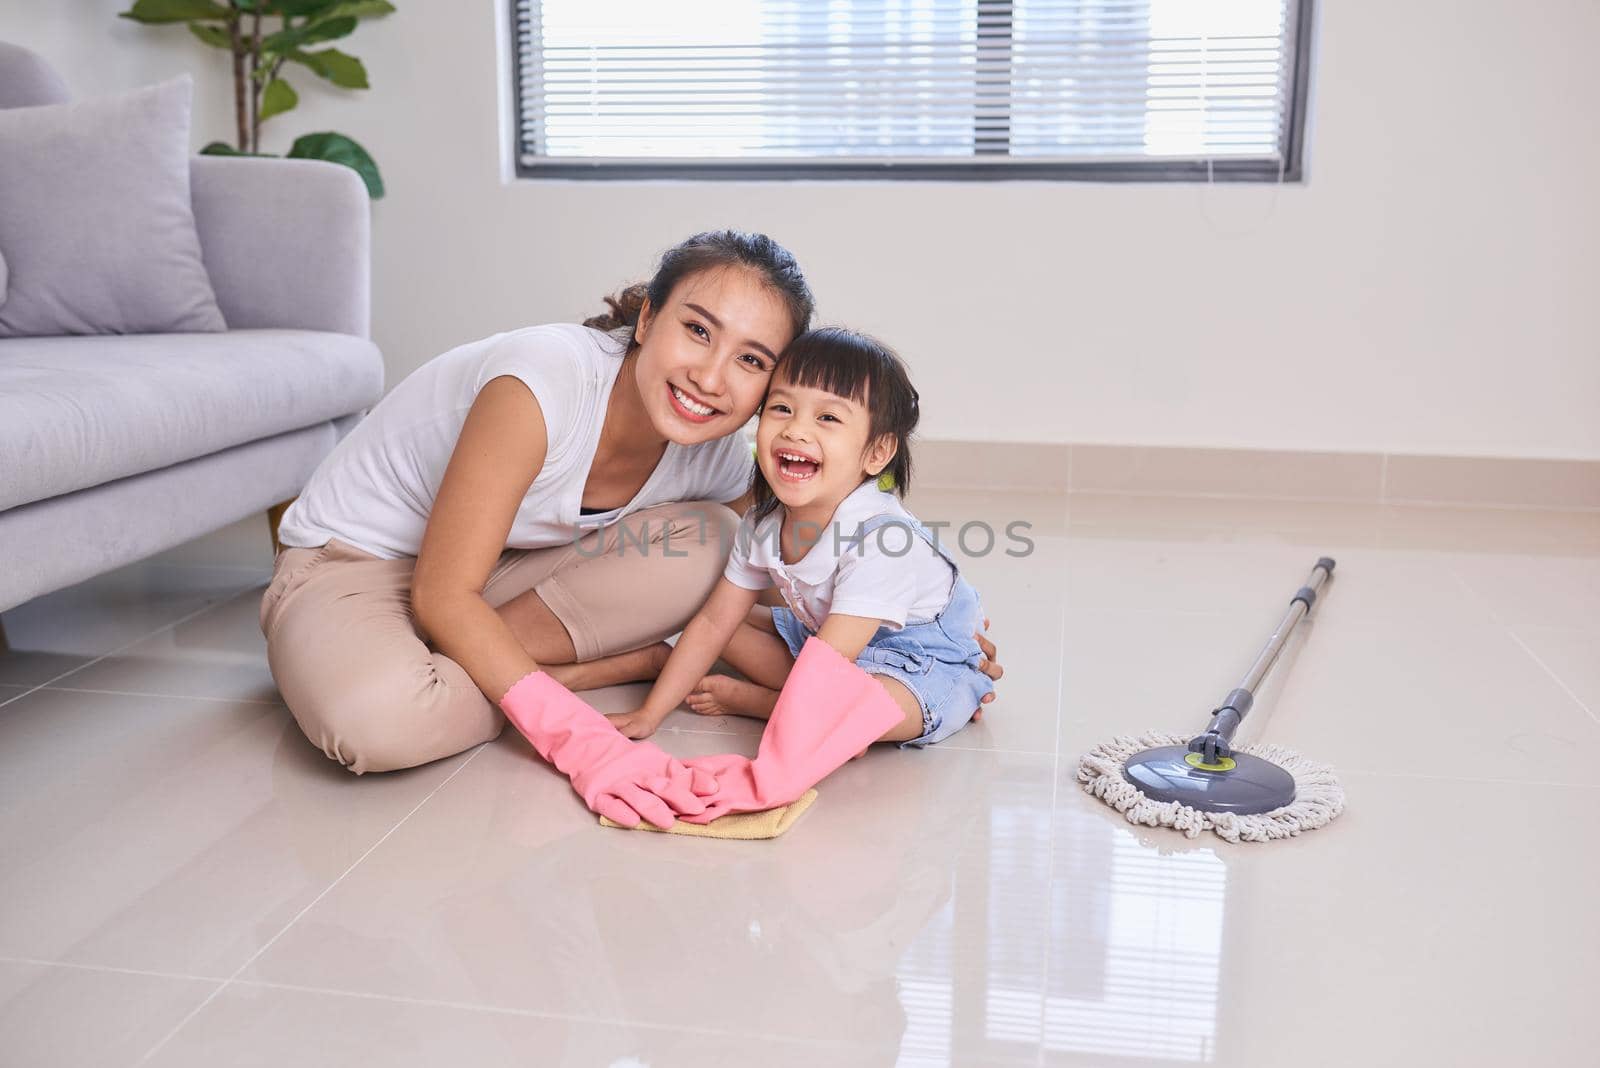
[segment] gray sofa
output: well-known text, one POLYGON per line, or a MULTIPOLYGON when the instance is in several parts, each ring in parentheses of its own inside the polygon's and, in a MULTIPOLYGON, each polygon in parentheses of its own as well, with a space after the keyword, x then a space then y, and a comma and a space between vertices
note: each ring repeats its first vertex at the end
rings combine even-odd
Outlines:
MULTIPOLYGON (((278 506, 296 496, 317 464, 383 392, 383 361, 369 334, 369 201, 362 181, 347 168, 315 161, 196 157, 191 167, 191 194, 205 267, 229 330, 219 333, 0 338, 0 610, 161 551, 256 513, 269 513, 274 535, 278 506)), ((13 47, 0 57, 0 107, 55 103, 63 99, 60 81, 29 54, 13 47)))

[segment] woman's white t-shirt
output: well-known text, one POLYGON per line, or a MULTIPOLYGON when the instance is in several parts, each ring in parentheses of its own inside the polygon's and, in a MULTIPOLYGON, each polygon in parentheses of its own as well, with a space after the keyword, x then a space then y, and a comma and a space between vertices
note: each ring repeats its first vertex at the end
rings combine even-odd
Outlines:
POLYGON ((799 561, 789 565, 781 557, 780 532, 786 513, 781 503, 757 522, 754 506, 747 510, 737 529, 724 575, 732 583, 750 591, 777 587, 787 606, 804 626, 816 633, 831 612, 880 619, 891 630, 935 619, 948 606, 954 587, 955 569, 935 548, 912 531, 913 517, 893 494, 878 489, 874 481, 865 481, 840 503, 825 530, 801 532, 810 547, 799 561), (895 521, 864 536, 859 530, 868 519, 887 514, 895 521))
POLYGON ((281 520, 278 539, 287 546, 320 547, 334 538, 386 560, 417 555, 438 488, 468 412, 482 387, 498 376, 511 375, 524 382, 538 400, 547 429, 547 460, 519 505, 506 547, 531 549, 571 543, 581 533, 654 505, 691 500, 732 501, 748 489, 754 463, 749 443, 741 433, 688 447, 669 442, 660 462, 633 500, 619 508, 580 517, 582 494, 599 441, 607 405, 627 345, 623 337, 576 325, 552 324, 513 330, 455 348, 427 362, 397 385, 326 457, 281 520))

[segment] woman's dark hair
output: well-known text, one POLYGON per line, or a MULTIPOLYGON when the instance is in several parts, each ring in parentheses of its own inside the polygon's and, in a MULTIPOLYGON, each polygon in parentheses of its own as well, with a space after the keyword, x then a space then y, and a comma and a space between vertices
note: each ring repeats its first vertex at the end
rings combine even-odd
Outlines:
MULTIPOLYGON (((677 285, 685 279, 710 269, 740 267, 757 272, 786 303, 794 336, 806 331, 814 309, 814 298, 793 255, 766 235, 731 230, 698 233, 665 252, 651 282, 631 285, 614 296, 605 298, 609 311, 585 320, 583 325, 608 332, 637 324, 646 298, 654 310, 663 307, 677 285)), ((630 350, 637 344, 630 339, 630 350)))
MULTIPOLYGON (((864 405, 869 413, 868 448, 884 434, 894 437, 896 454, 879 476, 892 476, 894 491, 903 498, 910 486, 912 463, 909 440, 919 421, 919 394, 912 385, 904 363, 892 349, 868 335, 841 328, 819 328, 796 337, 780 357, 777 375, 789 384, 823 390, 864 405)), ((757 519, 769 515, 779 501, 757 463, 752 479, 753 504, 757 519)))

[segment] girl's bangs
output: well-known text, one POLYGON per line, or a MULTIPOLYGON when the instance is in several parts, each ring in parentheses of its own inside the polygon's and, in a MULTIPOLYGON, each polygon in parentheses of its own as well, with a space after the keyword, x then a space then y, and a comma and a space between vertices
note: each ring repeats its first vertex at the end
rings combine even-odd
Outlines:
POLYGON ((862 343, 861 339, 841 332, 831 337, 827 331, 816 331, 797 340, 785 353, 778 369, 784 380, 799 387, 819 389, 858 403, 865 403, 866 394, 876 376, 881 354, 862 343))

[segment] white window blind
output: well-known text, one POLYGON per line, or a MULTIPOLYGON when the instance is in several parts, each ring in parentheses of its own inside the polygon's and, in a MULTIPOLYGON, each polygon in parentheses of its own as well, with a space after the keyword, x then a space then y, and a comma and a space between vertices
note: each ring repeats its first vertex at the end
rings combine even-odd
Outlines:
POLYGON ((1092 177, 1297 177, 1298 97, 1303 91, 1302 27, 1308 0, 515 0, 518 156, 525 174, 588 172, 597 177, 689 171, 705 176, 763 173, 793 177, 901 172, 912 176, 1019 177, 1039 172, 1092 177))

